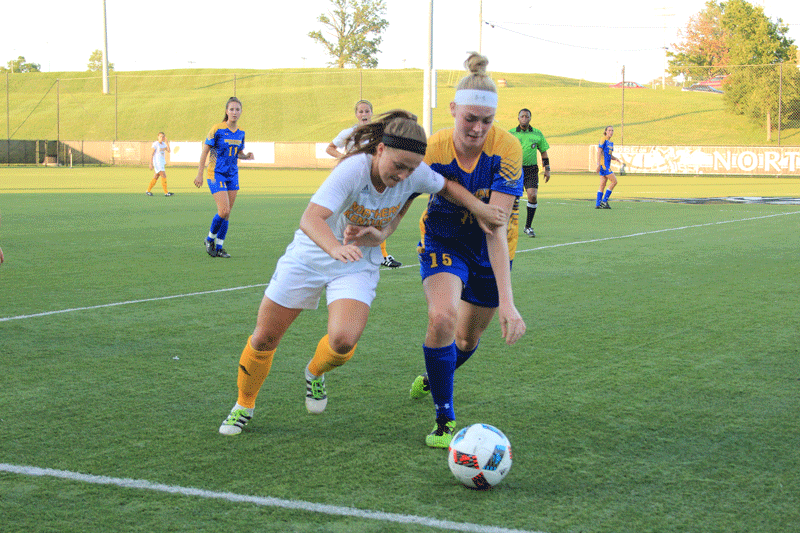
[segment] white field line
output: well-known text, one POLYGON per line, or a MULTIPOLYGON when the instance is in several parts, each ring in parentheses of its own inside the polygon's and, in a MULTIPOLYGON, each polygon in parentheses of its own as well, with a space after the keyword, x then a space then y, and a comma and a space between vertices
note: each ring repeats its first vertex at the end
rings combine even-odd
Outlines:
POLYGON ((40 317, 73 312, 106 308, 132 304, 143 303, 210 294, 234 291, 258 287, 266 287, 267 284, 258 284, 245 286, 205 291, 183 294, 143 299, 118 302, 91 306, 85 307, 71 308, 25 315, 21 315, 9 317, 0 317, 0 322, 40 317))
POLYGON ((411 524, 454 531, 481 533, 541 533, 538 532, 459 522, 446 521, 428 517, 364 510, 355 508, 321 504, 297 500, 288 500, 270 497, 255 496, 154 483, 146 480, 125 478, 117 478, 77 473, 68 471, 28 466, 22 466, 0 463, 0 471, 26 476, 59 478, 67 480, 100 485, 111 485, 123 488, 154 491, 185 496, 228 501, 235 503, 247 503, 259 506, 272 507, 338 516, 353 517, 402 524, 411 524))
MULTIPOLYGON (((555 248, 595 243, 614 240, 631 238, 676 231, 681 231, 704 227, 767 219, 776 217, 800 214, 800 211, 794 211, 741 219, 737 219, 682 226, 623 235, 548 245, 522 250, 518 249, 516 254, 555 248)), ((259 287, 266 287, 267 283, 243 286, 160 297, 111 303, 85 307, 72 308, 31 314, 6 317, 0 317, 0 322, 42 317, 59 314, 134 304, 226 292, 235 291, 259 287)), ((413 268, 418 267, 418 264, 407 264, 399 269, 413 268)))

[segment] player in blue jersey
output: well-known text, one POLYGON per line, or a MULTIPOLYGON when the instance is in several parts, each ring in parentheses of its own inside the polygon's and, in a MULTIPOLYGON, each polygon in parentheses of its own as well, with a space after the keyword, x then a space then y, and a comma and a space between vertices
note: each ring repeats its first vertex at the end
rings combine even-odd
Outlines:
POLYGON ((604 131, 604 135, 602 141, 598 144, 597 157, 597 171, 600 176, 600 183, 596 198, 596 209, 611 209, 608 201, 613 190, 617 184, 617 178, 611 170, 610 165, 611 161, 621 161, 613 155, 614 143, 610 140, 614 132, 613 126, 607 126, 604 131))
POLYGON ((239 189, 238 168, 238 159, 254 160, 253 152, 245 153, 245 132, 237 127, 242 111, 242 104, 238 98, 232 96, 226 103, 224 120, 212 128, 204 141, 197 174, 194 183, 199 189, 202 185, 203 173, 208 158, 207 183, 217 206, 217 213, 212 220, 209 233, 205 240, 206 252, 212 257, 230 258, 223 246, 228 229, 230 213, 235 201, 239 189))
POLYGON ((432 195, 420 222, 422 235, 418 250, 422 280, 428 307, 428 324, 423 349, 427 376, 419 376, 412 385, 411 396, 417 398, 431 392, 436 412, 436 421, 432 433, 426 436, 426 445, 433 447, 448 447, 455 429, 455 414, 453 406, 454 371, 474 354, 482 334, 497 312, 502 333, 507 344, 513 344, 524 334, 526 326, 514 303, 510 277, 511 264, 518 239, 518 199, 524 192, 521 173, 522 153, 520 142, 512 135, 493 124, 497 106, 497 88, 486 72, 488 59, 473 52, 464 64, 471 73, 460 81, 450 108, 455 123, 453 128, 439 131, 429 139, 425 162, 448 179, 461 184, 481 201, 507 209, 511 215, 505 224, 488 232, 483 231, 468 212, 439 195, 432 195))

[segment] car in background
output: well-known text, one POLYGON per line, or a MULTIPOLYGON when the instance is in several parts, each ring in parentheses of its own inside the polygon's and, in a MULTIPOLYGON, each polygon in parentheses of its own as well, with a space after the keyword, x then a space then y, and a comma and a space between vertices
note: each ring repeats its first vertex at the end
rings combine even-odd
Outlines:
POLYGON ((729 76, 727 74, 715 76, 707 80, 702 81, 698 83, 698 85, 709 86, 721 90, 723 82, 729 76))
POLYGON ((633 81, 625 81, 623 82, 617 82, 619 83, 609 85, 610 88, 621 88, 632 89, 647 88, 633 81))
POLYGON ((682 91, 686 91, 703 92, 717 94, 724 94, 721 90, 709 85, 703 85, 698 83, 688 87, 682 88, 682 91))

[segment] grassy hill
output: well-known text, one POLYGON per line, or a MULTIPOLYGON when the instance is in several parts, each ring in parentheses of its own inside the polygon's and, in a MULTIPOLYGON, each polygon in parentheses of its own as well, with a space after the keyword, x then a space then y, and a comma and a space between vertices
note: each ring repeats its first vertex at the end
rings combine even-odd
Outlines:
MULTIPOLYGON (((163 129, 172 140, 201 139, 212 125, 222 120, 224 102, 235 93, 245 104, 241 123, 251 141, 329 141, 342 129, 353 124, 352 106, 359 98, 371 99, 377 112, 403 107, 421 116, 423 72, 419 70, 353 70, 317 69, 231 70, 185 70, 112 73, 110 95, 101 94, 102 78, 91 73, 48 73, 14 74, 0 80, 0 94, 7 92, 9 113, 0 113, 0 136, 9 131, 11 139, 129 140, 151 140, 163 129)), ((676 88, 626 90, 623 115, 622 91, 602 84, 540 74, 493 73, 494 79, 506 79, 507 87, 501 87, 497 122, 508 129, 516 124, 517 111, 524 106, 533 110, 533 125, 543 130, 551 144, 583 144, 596 142, 606 124, 616 126, 615 141, 620 144, 777 145, 777 132, 769 143, 762 128, 742 117, 726 113, 721 95, 683 92, 676 88)), ((433 114, 433 130, 453 125, 448 106, 462 71, 438 71, 437 107, 433 114)), ((800 131, 794 129, 781 132, 781 145, 800 145, 800 131)))

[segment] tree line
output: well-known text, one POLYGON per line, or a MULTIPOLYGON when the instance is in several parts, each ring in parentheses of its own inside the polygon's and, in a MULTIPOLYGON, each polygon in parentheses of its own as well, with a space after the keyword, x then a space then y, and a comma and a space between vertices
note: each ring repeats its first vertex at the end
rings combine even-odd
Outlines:
POLYGON ((800 70, 798 66, 798 48, 788 36, 789 27, 779 18, 774 21, 765 16, 763 7, 753 5, 746 0, 710 1, 706 2, 704 9, 692 17, 679 35, 680 40, 668 54, 669 74, 690 79, 724 76, 723 89, 727 109, 732 113, 747 116, 771 130, 780 115, 781 127, 796 126, 800 123, 800 70))

